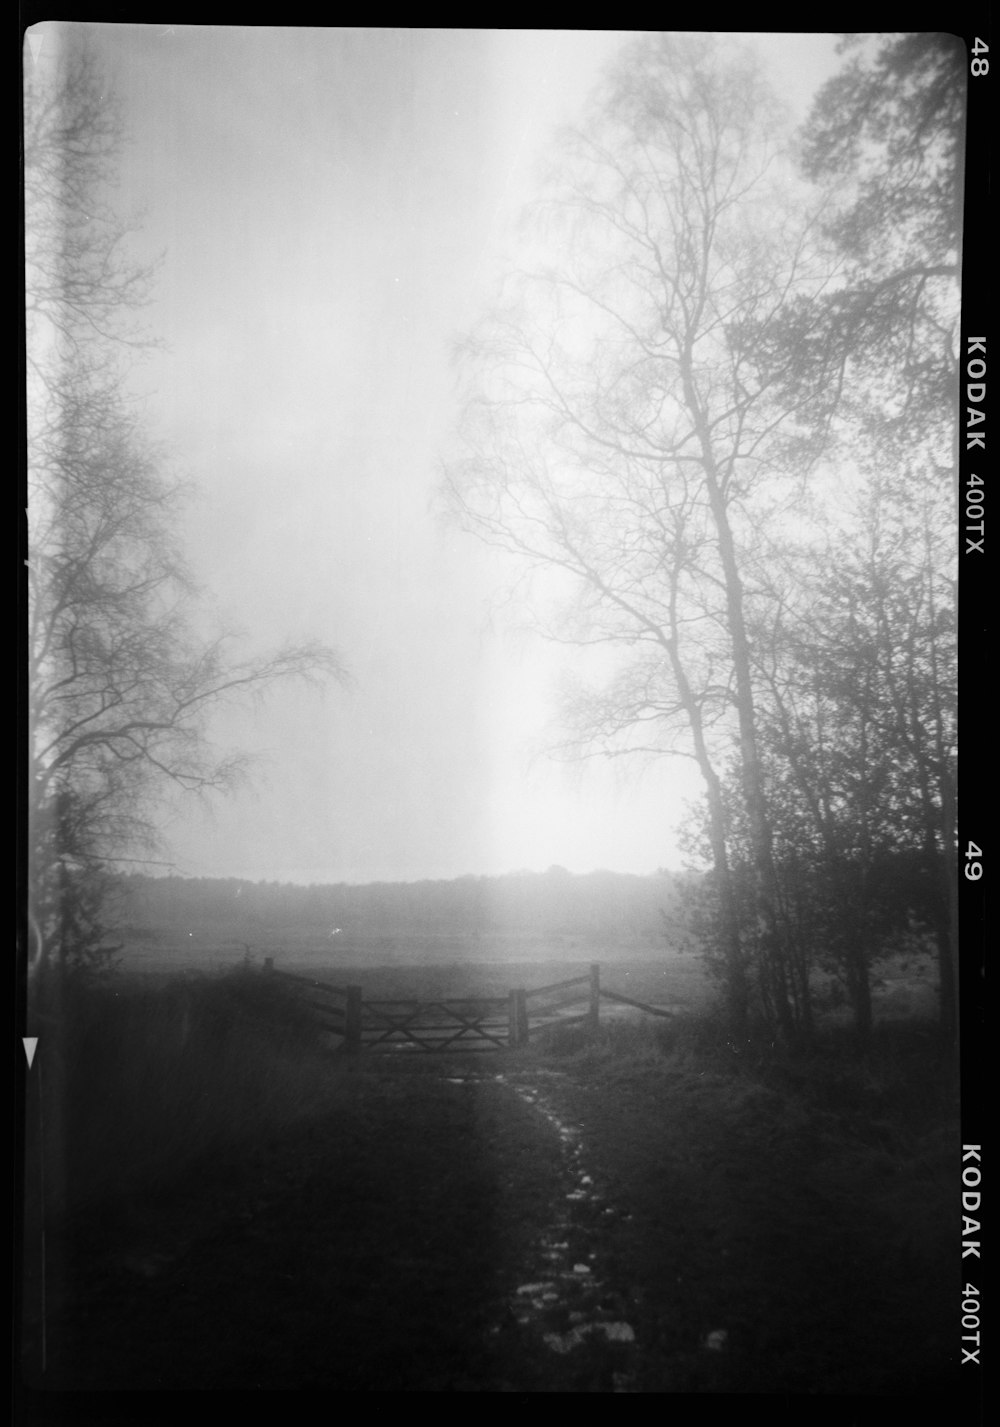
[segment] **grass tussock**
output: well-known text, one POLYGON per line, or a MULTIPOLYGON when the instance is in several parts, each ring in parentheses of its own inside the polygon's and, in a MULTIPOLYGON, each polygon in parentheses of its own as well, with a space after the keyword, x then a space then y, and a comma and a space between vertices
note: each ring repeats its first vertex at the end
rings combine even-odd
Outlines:
POLYGON ((697 1075, 751 1080, 776 1093, 799 1095, 817 1109, 846 1114, 886 1114, 921 1128, 936 1111, 948 1113, 956 1099, 955 1065, 941 1051, 934 1026, 919 1020, 886 1022, 876 1027, 869 1046, 862 1052, 852 1034, 836 1026, 819 1028, 811 1039, 792 1046, 780 1041, 767 1028, 753 1028, 744 1038, 734 1039, 720 1015, 708 1010, 661 1021, 641 1016, 603 1020, 595 1031, 586 1025, 552 1026, 539 1033, 527 1055, 539 1060, 551 1059, 581 1072, 616 1076, 638 1072, 654 1076, 683 1070, 697 1075))
POLYGON ((218 1155, 322 1109, 337 1065, 323 1032, 296 998, 252 967, 242 967, 218 977, 181 977, 153 989, 124 984, 71 989, 66 995, 59 1020, 57 1055, 49 1056, 43 1109, 48 1173, 47 1196, 59 1210, 72 1211, 109 1195, 167 1183, 207 1156, 218 1155))
POLYGON ((915 1183, 938 1182, 957 1144, 959 1095, 956 1063, 941 1051, 934 1026, 919 1020, 879 1024, 863 1054, 850 1034, 835 1026, 819 1029, 809 1042, 790 1047, 760 1028, 738 1042, 730 1035, 722 1018, 710 1011, 663 1020, 637 1017, 603 1021, 596 1031, 586 1026, 551 1027, 524 1054, 540 1065, 549 1064, 601 1088, 635 1090, 669 1104, 678 1096, 703 1105, 705 1114, 731 1120, 734 1129, 759 1135, 761 1143, 786 1139, 823 1157, 831 1153, 844 1160, 847 1175, 855 1158, 866 1174, 879 1163, 911 1166, 915 1183))

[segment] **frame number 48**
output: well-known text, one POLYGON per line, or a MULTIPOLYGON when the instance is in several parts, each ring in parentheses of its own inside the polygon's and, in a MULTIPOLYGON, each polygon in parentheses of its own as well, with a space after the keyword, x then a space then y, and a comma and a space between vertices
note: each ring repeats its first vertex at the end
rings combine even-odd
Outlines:
POLYGON ((972 59, 970 69, 973 77, 983 77, 989 73, 989 60, 981 57, 989 52, 989 46, 976 36, 972 50, 972 54, 976 57, 972 59))

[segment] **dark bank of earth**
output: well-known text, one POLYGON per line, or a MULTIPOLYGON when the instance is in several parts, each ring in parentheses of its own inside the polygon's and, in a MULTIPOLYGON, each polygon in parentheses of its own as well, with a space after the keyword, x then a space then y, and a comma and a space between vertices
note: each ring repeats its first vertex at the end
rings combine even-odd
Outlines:
POLYGON ((623 1071, 568 1062, 557 1073, 516 1057, 488 1056, 467 1068, 451 1057, 403 1064, 369 1061, 338 1074, 329 1111, 223 1163, 208 1164, 170 1190, 79 1217, 50 1252, 47 1387, 67 1389, 318 1389, 331 1392, 618 1391, 669 1393, 910 1394, 949 1390, 956 1360, 959 1271, 949 1226, 956 1142, 949 1126, 866 1116, 866 1133, 838 1109, 818 1111, 748 1080, 673 1069, 623 1071), (567 1303, 553 1304, 551 1322, 527 1326, 512 1315, 519 1286, 537 1270, 539 1246, 566 1217, 566 1155, 550 1122, 512 1088, 534 1084, 580 1132, 581 1164, 593 1181, 595 1204, 574 1207, 591 1213, 605 1287, 636 1335, 628 1349, 586 1341, 569 1353, 547 1347, 544 1329, 568 1329, 567 1303))
POLYGON ((55 1302, 50 1311, 48 1383, 72 1388, 322 1388, 340 1391, 463 1391, 491 1385, 486 1345, 495 1307, 497 1269, 520 1249, 521 1225, 501 1222, 499 1155, 504 1138, 513 1133, 522 1142, 520 1199, 526 1211, 547 1193, 546 1166, 554 1151, 545 1133, 515 1106, 481 1106, 468 1087, 421 1073, 380 1072, 369 1065, 341 1075, 331 1112, 223 1165, 211 1164, 171 1192, 139 1202, 106 1205, 101 1216, 79 1221, 63 1242, 55 1302))

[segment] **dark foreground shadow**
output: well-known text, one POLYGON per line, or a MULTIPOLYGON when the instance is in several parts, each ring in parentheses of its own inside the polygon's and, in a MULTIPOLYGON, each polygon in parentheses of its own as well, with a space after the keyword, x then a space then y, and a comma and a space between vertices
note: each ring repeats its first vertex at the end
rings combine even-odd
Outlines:
POLYGON ((343 1075, 335 1106, 321 1117, 224 1161, 206 1163, 180 1183, 139 1199, 108 1201, 67 1227, 51 1244, 45 1373, 33 1373, 33 1386, 55 1391, 257 1389, 389 1392, 482 1390, 490 1384, 483 1346, 495 1304, 495 1174, 489 1147, 479 1138, 471 1088, 426 1075, 361 1073, 343 1075))

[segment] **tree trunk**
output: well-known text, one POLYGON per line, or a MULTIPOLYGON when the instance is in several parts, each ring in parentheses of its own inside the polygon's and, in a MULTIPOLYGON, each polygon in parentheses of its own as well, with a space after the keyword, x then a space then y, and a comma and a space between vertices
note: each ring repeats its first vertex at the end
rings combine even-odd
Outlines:
POLYGON ((718 892, 726 975, 727 1012, 732 1033, 741 1038, 746 1035, 749 1007, 749 991, 736 894, 728 858, 724 802, 719 778, 712 763, 706 742, 700 705, 694 695, 678 652, 676 637, 662 641, 671 665, 671 670, 691 729, 696 759, 705 783, 709 815, 709 838, 718 892))
POLYGON ((683 365, 685 397, 698 434, 709 502, 712 513, 726 594, 726 608, 735 679, 743 798, 749 823, 755 901, 764 957, 777 969, 776 1008, 779 1024, 786 1036, 794 1036, 794 1019, 788 998, 783 944, 777 912, 777 880, 774 866, 772 833, 768 813, 758 744, 750 646, 746 628, 743 587, 725 497, 712 446, 711 434, 694 382, 690 349, 683 365))

